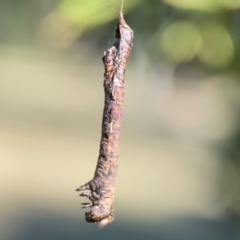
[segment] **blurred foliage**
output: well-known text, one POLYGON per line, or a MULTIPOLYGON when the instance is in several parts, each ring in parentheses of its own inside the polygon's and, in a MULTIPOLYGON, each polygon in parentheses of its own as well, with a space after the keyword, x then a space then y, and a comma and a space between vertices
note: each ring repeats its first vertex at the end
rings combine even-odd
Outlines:
MULTIPOLYGON (((143 41, 147 53, 151 54, 155 61, 158 59, 167 61, 175 66, 182 63, 189 63, 194 62, 200 64, 201 66, 216 70, 231 69, 238 73, 239 71, 237 63, 240 59, 239 39, 240 35, 238 28, 240 20, 240 14, 237 13, 240 6, 240 0, 150 0, 125 0, 124 7, 124 11, 129 24, 135 31, 135 35, 139 36, 134 43, 143 41)), ((116 23, 116 19, 121 5, 121 0, 96 0, 92 1, 86 0, 52 0, 34 1, 24 0, 20 2, 15 0, 0 0, 0 13, 1 26, 0 41, 20 41, 25 42, 29 41, 36 42, 57 50, 63 50, 72 46, 76 41, 80 41, 87 36, 94 41, 98 46, 101 42, 106 42, 106 36, 109 40, 109 33, 113 31, 112 25, 116 23), (101 36, 100 32, 102 32, 110 32, 101 36), (98 29, 98 35, 96 37, 96 29, 98 29)))
POLYGON ((180 22, 175 22, 171 23, 168 27, 163 30, 165 31, 160 32, 158 39, 160 39, 159 44, 160 49, 162 49, 162 52, 165 53, 166 58, 167 58, 176 62, 189 61, 193 59, 197 54, 198 53, 201 46, 201 36, 196 26, 190 22, 188 21, 178 21, 180 22))
MULTIPOLYGON (((187 0, 165 0, 164 2, 157 0, 148 1, 144 0, 139 1, 135 0, 125 1, 124 8, 125 15, 129 13, 129 24, 138 30, 135 33, 142 37, 148 37, 147 49, 157 55, 171 63, 177 65, 183 62, 187 63, 198 59, 202 65, 209 68, 218 69, 225 67, 230 67, 234 59, 236 49, 234 45, 233 37, 230 31, 233 23, 232 18, 234 14, 234 10, 240 6, 240 1, 212 0, 197 0, 193 1, 187 0), (152 27, 147 25, 147 21, 152 27)), ((58 49, 63 49, 71 45, 79 36, 83 36, 92 29, 103 26, 115 20, 120 8, 121 1, 105 0, 97 0, 93 2, 85 0, 80 1, 74 0, 61 0, 58 6, 45 20, 45 25, 44 29, 49 29, 49 24, 52 30, 47 30, 47 36, 52 36, 49 41, 51 46, 55 46, 58 49), (59 29, 57 35, 55 29, 59 29)))
MULTIPOLYGON (((66 16, 72 22, 77 24, 83 28, 88 29, 108 22, 116 18, 120 9, 121 1, 111 0, 96 0, 92 1, 86 0, 78 1, 80 0, 61 0, 59 7, 59 11, 66 16)), ((125 12, 129 11, 137 5, 141 4, 141 0, 133 0, 129 1, 125 1, 124 8, 125 12)))
POLYGON ((205 23, 201 25, 194 24, 190 21, 181 21, 175 22, 175 21, 167 26, 159 35, 160 36, 156 39, 160 39, 159 43, 159 47, 164 54, 166 58, 173 62, 180 63, 186 61, 190 61, 195 58, 198 57, 202 63, 215 68, 224 67, 230 64, 233 59, 234 55, 234 47, 232 39, 227 29, 223 27, 219 24, 213 23, 205 23))
POLYGON ((210 66, 217 67, 223 67, 227 65, 233 60, 234 54, 234 48, 232 40, 230 35, 226 28, 223 27, 219 24, 209 23, 209 24, 201 26, 202 39, 201 44, 202 42, 201 47, 199 53, 199 58, 206 64, 210 66))
MULTIPOLYGON (((79 36, 83 35, 87 31, 98 26, 105 24, 115 19, 118 15, 119 10, 121 1, 105 0, 96 0, 92 1, 86 0, 78 1, 80 0, 61 0, 58 5, 42 22, 41 29, 45 39, 52 48, 60 50, 64 49, 70 46, 79 36)), ((134 0, 130 1, 126 1, 124 8, 126 12, 129 11, 137 5, 139 4, 140 0, 134 0)))
POLYGON ((193 0, 195 1, 189 0, 163 0, 167 3, 171 4, 172 6, 181 8, 191 10, 209 11, 216 11, 220 7, 218 3, 220 1, 216 0, 193 0))
POLYGON ((171 4, 172 6, 190 10, 205 11, 214 12, 219 11, 225 9, 234 9, 240 7, 240 0, 163 0, 167 3, 171 4))
POLYGON ((239 189, 240 175, 240 128, 238 128, 234 134, 230 138, 226 140, 220 145, 221 149, 219 151, 223 160, 223 171, 221 175, 224 179, 224 184, 221 190, 221 196, 224 196, 228 206, 229 214, 234 220, 240 224, 240 193, 239 189))

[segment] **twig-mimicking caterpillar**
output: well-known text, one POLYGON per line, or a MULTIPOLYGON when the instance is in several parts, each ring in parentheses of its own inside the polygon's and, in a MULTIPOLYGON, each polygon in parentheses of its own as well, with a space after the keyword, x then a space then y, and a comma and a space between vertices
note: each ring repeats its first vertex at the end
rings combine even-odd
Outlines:
POLYGON ((117 172, 118 164, 119 147, 121 132, 121 122, 125 89, 124 83, 125 79, 125 72, 127 61, 130 55, 133 45, 133 30, 125 23, 122 10, 119 15, 119 21, 115 33, 116 40, 112 47, 106 52, 105 51, 102 59, 105 67, 104 80, 105 101, 103 113, 102 128, 102 133, 100 145, 100 150, 97 165, 93 179, 84 185, 80 186, 76 191, 90 190, 89 194, 83 192, 79 195, 82 196, 89 197, 90 203, 83 203, 83 208, 90 208, 90 211, 85 213, 85 218, 87 222, 99 222, 100 229, 114 220, 113 213, 113 206, 115 185, 115 181, 117 172))

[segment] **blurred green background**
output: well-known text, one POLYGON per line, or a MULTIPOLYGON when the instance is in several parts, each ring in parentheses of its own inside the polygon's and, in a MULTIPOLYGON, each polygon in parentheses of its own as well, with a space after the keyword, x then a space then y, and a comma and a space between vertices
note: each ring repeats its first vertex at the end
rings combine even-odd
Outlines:
POLYGON ((240 239, 240 67, 240 0, 125 0, 124 9, 126 21, 135 33, 134 48, 126 71, 126 95, 123 118, 121 146, 115 200, 115 222, 100 231, 96 225, 86 223, 80 205, 82 201, 74 191, 78 186, 87 182, 93 177, 99 149, 103 103, 103 66, 101 60, 102 55, 114 42, 113 34, 121 4, 121 0, 0 0, 0 190, 0 240, 106 239, 207 240, 240 239))

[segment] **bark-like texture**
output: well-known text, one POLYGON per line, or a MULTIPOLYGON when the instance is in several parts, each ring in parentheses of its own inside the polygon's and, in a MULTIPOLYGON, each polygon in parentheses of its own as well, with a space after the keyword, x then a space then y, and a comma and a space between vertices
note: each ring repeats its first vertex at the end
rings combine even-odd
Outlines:
POLYGON ((121 123, 124 97, 125 93, 125 72, 127 61, 130 55, 133 45, 133 32, 124 20, 123 13, 120 11, 118 25, 116 29, 115 36, 117 39, 113 46, 105 52, 102 59, 105 67, 104 80, 105 99, 102 124, 102 135, 100 145, 100 150, 97 165, 93 179, 84 185, 80 186, 76 191, 90 190, 90 193, 81 193, 80 196, 85 196, 90 199, 90 203, 83 203, 83 208, 89 207, 90 211, 85 213, 86 222, 99 222, 99 226, 103 227, 114 220, 113 213, 113 206, 115 186, 115 181, 117 173, 118 163, 119 147, 121 132, 121 123))

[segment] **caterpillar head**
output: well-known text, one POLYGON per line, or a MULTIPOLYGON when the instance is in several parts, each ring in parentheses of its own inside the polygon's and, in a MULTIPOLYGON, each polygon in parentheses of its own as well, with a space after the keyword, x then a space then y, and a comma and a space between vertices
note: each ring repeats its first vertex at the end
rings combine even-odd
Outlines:
POLYGON ((85 218, 87 222, 99 222, 99 227, 102 228, 108 224, 114 221, 113 212, 113 207, 109 205, 97 205, 99 206, 95 206, 91 207, 90 211, 85 213, 85 218))

